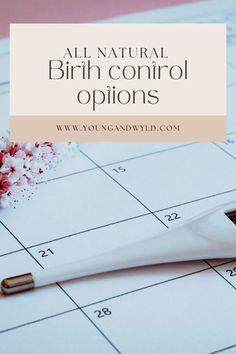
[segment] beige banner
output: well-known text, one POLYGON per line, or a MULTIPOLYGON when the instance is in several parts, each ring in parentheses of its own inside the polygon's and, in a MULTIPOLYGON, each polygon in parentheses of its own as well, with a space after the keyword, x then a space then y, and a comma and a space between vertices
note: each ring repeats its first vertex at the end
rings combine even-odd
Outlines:
POLYGON ((200 141, 225 141, 226 137, 226 116, 222 115, 216 116, 210 116, 111 116, 74 116, 70 117, 66 116, 10 116, 10 140, 14 142, 35 141, 53 141, 57 142, 66 141, 200 141))
POLYGON ((129 141, 221 141, 225 140, 226 90, 226 24, 173 24, 12 24, 10 30, 10 78, 11 86, 10 93, 11 139, 17 141, 129 141))

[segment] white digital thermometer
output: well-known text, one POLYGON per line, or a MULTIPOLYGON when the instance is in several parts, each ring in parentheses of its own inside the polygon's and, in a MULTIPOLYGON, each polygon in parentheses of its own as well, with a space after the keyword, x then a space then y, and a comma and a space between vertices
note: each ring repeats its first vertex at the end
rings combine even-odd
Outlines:
POLYGON ((236 202, 222 205, 211 209, 184 222, 179 224, 175 227, 159 233, 150 235, 140 240, 95 256, 70 263, 34 272, 3 279, 1 283, 1 289, 4 294, 11 294, 54 283, 91 275, 117 270, 162 263, 203 259, 236 257, 236 202))

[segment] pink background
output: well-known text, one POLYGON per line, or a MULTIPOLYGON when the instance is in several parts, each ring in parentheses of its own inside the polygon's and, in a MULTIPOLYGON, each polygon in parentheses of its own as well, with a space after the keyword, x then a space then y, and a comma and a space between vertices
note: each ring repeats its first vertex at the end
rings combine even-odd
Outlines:
POLYGON ((200 0, 39 0, 0 0, 0 37, 4 37, 9 36, 9 23, 25 23, 29 22, 34 23, 51 23, 60 22, 64 23, 75 22, 87 22, 99 19, 106 18, 118 15, 147 10, 161 7, 170 6, 182 3, 194 2, 200 0))

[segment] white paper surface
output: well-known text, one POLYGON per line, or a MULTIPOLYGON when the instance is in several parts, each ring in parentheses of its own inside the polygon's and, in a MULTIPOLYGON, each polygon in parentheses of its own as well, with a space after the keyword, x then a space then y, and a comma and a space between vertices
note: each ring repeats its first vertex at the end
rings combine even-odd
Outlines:
MULTIPOLYGON (((228 141, 224 143, 185 144, 135 143, 112 143, 82 144, 77 156, 61 164, 56 173, 51 173, 49 183, 38 185, 38 190, 30 201, 25 201, 17 208, 0 211, 0 278, 68 262, 97 253, 165 229, 159 219, 168 227, 218 203, 236 198, 236 110, 235 106, 236 88, 236 0, 209 1, 124 16, 108 20, 114 22, 228 22, 228 141)), ((192 354, 225 352, 236 353, 236 312, 235 308, 236 294, 236 260, 215 260, 162 265, 84 278, 9 297, 0 296, 0 323, 1 353, 15 354, 90 353, 154 354, 158 353, 177 354, 192 354)), ((8 65, 8 40, 1 40, 0 45, 0 102, 1 134, 7 129, 9 80, 8 65)))

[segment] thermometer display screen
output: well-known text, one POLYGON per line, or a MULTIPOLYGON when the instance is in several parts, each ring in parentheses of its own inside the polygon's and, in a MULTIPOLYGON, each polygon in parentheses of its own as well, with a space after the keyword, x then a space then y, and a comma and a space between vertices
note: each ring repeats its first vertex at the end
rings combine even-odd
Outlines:
POLYGON ((236 226, 236 210, 234 210, 232 211, 226 212, 225 214, 236 226))

